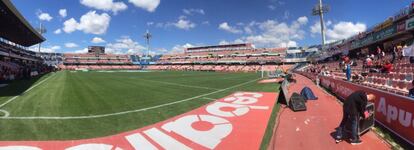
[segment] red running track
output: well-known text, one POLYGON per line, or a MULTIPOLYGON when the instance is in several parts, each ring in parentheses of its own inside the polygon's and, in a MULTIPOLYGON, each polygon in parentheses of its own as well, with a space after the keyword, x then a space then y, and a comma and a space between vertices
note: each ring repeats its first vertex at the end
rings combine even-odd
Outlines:
POLYGON ((314 101, 309 101, 306 103, 307 107, 307 111, 295 112, 288 108, 283 108, 280 112, 274 135, 269 149, 287 150, 320 149, 346 149, 377 150, 390 149, 388 144, 371 131, 364 134, 361 138, 363 143, 355 146, 345 141, 336 144, 332 135, 335 131, 335 129, 339 124, 342 118, 342 106, 338 103, 336 98, 326 93, 307 78, 301 75, 296 74, 295 78, 298 83, 291 83, 289 89, 289 96, 294 92, 300 93, 301 89, 306 86, 312 89, 315 95, 318 96, 318 100, 314 101))

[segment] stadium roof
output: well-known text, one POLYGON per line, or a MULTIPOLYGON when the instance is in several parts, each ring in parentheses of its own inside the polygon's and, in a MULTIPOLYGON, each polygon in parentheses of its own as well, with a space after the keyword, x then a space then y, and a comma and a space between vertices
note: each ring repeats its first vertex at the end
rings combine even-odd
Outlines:
POLYGON ((19 12, 9 0, 1 0, 0 3, 0 37, 10 41, 17 44, 28 47, 39 43, 45 41, 45 38, 36 31, 19 12))

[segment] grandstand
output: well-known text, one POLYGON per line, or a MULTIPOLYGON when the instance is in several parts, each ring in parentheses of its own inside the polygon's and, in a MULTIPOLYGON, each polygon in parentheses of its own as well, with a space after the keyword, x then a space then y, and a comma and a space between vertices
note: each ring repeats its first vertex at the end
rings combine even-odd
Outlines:
POLYGON ((119 70, 138 70, 140 67, 132 63, 131 58, 129 55, 114 54, 105 54, 105 47, 101 47, 91 46, 88 49, 88 53, 84 54, 71 53, 67 53, 63 54, 63 63, 59 67, 64 70, 119 70))
POLYGON ((9 1, 2 1, 0 4, 0 20, 8 20, 4 21, 0 24, 0 82, 7 82, 18 79, 24 78, 28 78, 44 74, 53 70, 53 68, 49 67, 43 63, 42 59, 36 55, 36 53, 28 50, 28 47, 39 43, 45 41, 45 38, 38 33, 24 18, 9 1))
POLYGON ((153 70, 183 70, 208 71, 231 72, 253 72, 263 70, 275 70, 282 62, 282 58, 285 53, 286 48, 255 48, 250 42, 245 44, 234 44, 210 46, 194 47, 188 48, 184 50, 184 53, 167 55, 163 55, 156 63, 157 64, 148 66, 148 69, 153 70))

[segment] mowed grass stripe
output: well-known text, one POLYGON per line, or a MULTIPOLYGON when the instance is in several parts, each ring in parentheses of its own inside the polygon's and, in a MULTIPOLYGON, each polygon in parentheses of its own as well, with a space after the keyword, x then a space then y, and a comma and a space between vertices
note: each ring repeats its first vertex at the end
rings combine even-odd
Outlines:
MULTIPOLYGON (((198 86, 217 88, 218 87, 228 87, 260 77, 258 74, 250 73, 245 74, 200 72, 162 72, 140 73, 107 73, 85 72, 72 73, 70 72, 59 72, 56 79, 48 81, 54 85, 52 89, 34 88, 32 92, 38 89, 39 94, 44 95, 49 95, 45 92, 50 92, 49 96, 33 96, 31 100, 14 102, 25 102, 28 104, 11 103, 5 107, 9 111, 22 107, 21 112, 12 113, 11 116, 47 115, 54 116, 58 114, 64 115, 99 114, 106 112, 118 112, 121 110, 131 110, 131 108, 143 108, 176 101, 211 92, 215 90, 201 89, 178 87, 159 84, 139 81, 139 78, 151 80, 159 80, 160 78, 168 82, 175 83, 183 83, 193 85, 192 81, 202 81, 206 83, 197 85, 198 86), (81 100, 73 99, 73 97, 84 98, 89 98, 89 104, 94 108, 83 107, 85 99, 81 100), (42 102, 38 109, 33 110, 32 102, 42 102), (121 97, 125 100, 113 100, 113 97, 121 97), (91 90, 101 91, 90 95, 91 90), (154 98, 152 99, 144 99, 143 97, 154 98), (123 91, 128 88, 130 91, 123 91), (53 96, 55 99, 48 99, 53 96), (83 96, 74 96, 79 94, 83 96), (96 110, 99 108, 104 110, 96 110)), ((189 111, 211 102, 211 100, 198 98, 165 107, 161 107, 139 112, 101 118, 69 120, 10 120, 0 119, 0 126, 3 128, 0 131, 0 140, 67 140, 100 137, 115 134, 140 128, 172 117, 189 111)), ((278 84, 257 84, 255 81, 241 86, 209 95, 208 98, 221 98, 237 91, 250 91, 273 92, 278 91, 278 84)))
POLYGON ((107 114, 94 115, 82 116, 66 116, 58 117, 60 116, 54 117, 41 116, 23 117, 10 117, 0 118, 3 119, 11 119, 30 120, 36 119, 43 120, 62 120, 81 119, 91 119, 107 117, 114 116, 122 115, 132 113, 150 110, 153 109, 159 108, 172 105, 177 104, 204 97, 212 94, 217 93, 231 89, 237 87, 253 82, 257 81, 259 79, 253 79, 255 80, 248 81, 244 83, 239 84, 223 89, 204 94, 192 97, 185 99, 159 105, 148 107, 146 108, 133 110, 118 112, 107 114))
POLYGON ((77 75, 67 72, 60 72, 61 77, 55 80, 49 82, 53 88, 38 88, 31 93, 20 97, 21 103, 5 107, 5 110, 8 110, 12 116, 65 116, 92 115, 139 109, 162 104, 202 94, 213 90, 201 89, 197 89, 186 87, 179 87, 172 85, 166 85, 133 80, 122 78, 99 76, 85 74, 77 75), (181 92, 190 90, 192 92, 181 92), (35 99, 33 102, 29 99, 35 99))

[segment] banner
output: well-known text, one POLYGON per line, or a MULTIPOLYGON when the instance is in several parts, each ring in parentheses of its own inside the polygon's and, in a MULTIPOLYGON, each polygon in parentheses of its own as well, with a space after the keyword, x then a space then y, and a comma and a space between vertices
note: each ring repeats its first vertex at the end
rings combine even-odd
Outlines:
POLYGON ((56 150, 54 149, 77 150, 118 150, 141 149, 149 149, 153 150, 160 149, 177 149, 181 150, 200 149, 259 149, 263 138, 274 106, 278 95, 274 93, 248 92, 237 92, 227 97, 212 102, 202 107, 186 113, 158 123, 132 131, 127 132, 112 136, 92 139, 65 141, 0 141, 0 149, 36 150, 45 149, 56 150))
POLYGON ((395 25, 391 25, 393 26, 390 26, 378 32, 374 33, 374 41, 378 41, 386 38, 389 37, 397 32, 397 26, 395 25))
POLYGON ((360 90, 364 91, 368 93, 372 93, 377 96, 374 102, 376 110, 375 114, 375 118, 377 122, 378 122, 400 137, 405 140, 410 144, 414 145, 414 107, 414 99, 380 90, 355 84, 346 81, 330 78, 332 77, 321 77, 321 85, 328 89, 339 97, 344 99, 348 96, 355 91, 360 90))
POLYGON ((406 25, 405 21, 401 21, 403 22, 399 22, 397 25, 397 32, 401 32, 405 31, 406 25))
POLYGON ((406 21, 406 30, 410 30, 414 28, 414 17, 412 18, 411 18, 407 20, 406 21))

